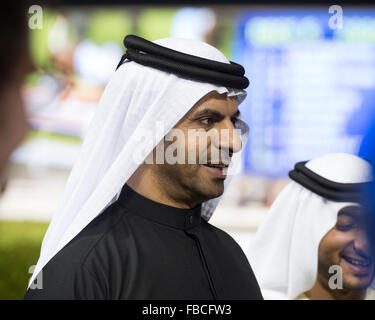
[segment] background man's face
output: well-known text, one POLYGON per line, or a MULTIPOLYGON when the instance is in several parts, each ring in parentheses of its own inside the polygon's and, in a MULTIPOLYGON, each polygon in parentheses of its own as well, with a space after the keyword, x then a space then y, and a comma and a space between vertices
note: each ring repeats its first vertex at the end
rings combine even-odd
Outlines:
POLYGON ((333 275, 328 273, 328 270, 331 265, 338 265, 342 268, 343 282, 343 289, 352 290, 364 290, 370 285, 374 276, 374 249, 369 239, 369 219, 368 215, 363 208, 352 206, 348 206, 338 211, 337 223, 325 236, 321 241, 319 247, 318 260, 318 271, 320 280, 325 282, 323 285, 327 287, 329 277, 333 275))
MULTIPOLYGON (((203 97, 180 121, 174 128, 183 131, 185 143, 182 147, 185 152, 185 164, 167 164, 157 165, 158 175, 163 181, 164 188, 169 188, 168 193, 173 194, 178 197, 179 191, 181 197, 186 196, 198 201, 198 203, 220 196, 224 190, 224 181, 226 177, 226 169, 217 168, 221 165, 228 164, 234 152, 240 151, 242 147, 241 139, 234 130, 239 114, 237 102, 234 98, 228 97, 224 94, 220 95, 214 91, 203 97), (189 139, 189 133, 199 132, 208 138, 203 140, 195 139, 189 139), (188 163, 189 155, 195 155, 194 163, 188 163), (221 133, 225 131, 228 133, 226 137, 221 133), (211 132, 212 133, 215 138, 210 137, 211 132), (195 148, 195 152, 191 153, 195 148)), ((174 141, 165 141, 165 151, 174 141)))

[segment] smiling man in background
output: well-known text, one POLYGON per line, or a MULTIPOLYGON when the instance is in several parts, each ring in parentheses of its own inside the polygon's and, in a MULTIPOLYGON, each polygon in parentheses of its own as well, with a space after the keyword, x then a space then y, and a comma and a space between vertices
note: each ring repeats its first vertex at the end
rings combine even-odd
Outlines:
POLYGON ((248 253, 248 257, 258 281, 265 299, 328 299, 332 300, 375 299, 373 287, 374 271, 374 248, 370 240, 373 231, 371 217, 362 205, 365 188, 372 179, 371 165, 366 161, 354 155, 340 153, 322 156, 306 162, 298 163, 289 174, 291 180, 276 199, 258 230, 248 253))
POLYGON ((338 212, 336 224, 323 238, 320 242, 318 252, 318 274, 317 279, 314 285, 305 295, 301 295, 299 298, 308 298, 313 300, 320 299, 353 300, 363 300, 361 299, 375 300, 375 291, 370 287, 374 278, 374 250, 369 237, 369 213, 365 211, 363 207, 353 206, 346 206, 338 212), (335 273, 334 281, 330 280, 335 273), (331 270, 331 266, 337 266, 331 270), (330 283, 333 288, 328 287, 330 283))

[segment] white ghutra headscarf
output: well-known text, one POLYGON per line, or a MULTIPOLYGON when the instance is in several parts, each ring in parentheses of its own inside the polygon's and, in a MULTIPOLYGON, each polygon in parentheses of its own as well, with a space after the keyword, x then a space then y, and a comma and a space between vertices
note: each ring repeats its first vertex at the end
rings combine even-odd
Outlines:
MULTIPOLYGON (((261 289, 264 298, 274 300, 294 299, 312 288, 316 280, 318 267, 318 249, 320 241, 324 236, 336 223, 339 210, 349 205, 358 205, 357 203, 339 202, 328 200, 310 191, 294 181, 290 181, 276 199, 254 237, 247 255, 261 289)), ((371 165, 366 161, 354 155, 339 153, 319 157, 306 163, 306 167, 328 180, 340 183, 357 183, 368 182, 372 180, 371 165)))
MULTIPOLYGON (((211 91, 215 91, 237 97, 239 105, 247 95, 245 91, 182 78, 176 75, 151 68, 127 60, 113 75, 102 96, 91 124, 86 134, 80 154, 68 179, 62 199, 53 217, 42 244, 40 256, 29 285, 50 259, 117 198, 123 186, 145 158, 159 142, 175 125, 200 99, 211 91), (145 140, 145 132, 153 132, 153 141, 145 140), (156 121, 162 121, 163 129, 154 130, 156 121), (143 151, 138 157, 141 161, 135 161, 135 154, 139 153, 141 146, 143 151)), ((229 63, 228 59, 217 49, 203 42, 192 40, 172 38, 154 41, 158 44, 185 53, 224 63, 229 63)), ((208 221, 221 198, 216 198, 202 204, 202 216, 208 221)), ((235 153, 232 158, 231 167, 240 165, 241 153, 235 153)), ((241 136, 244 147, 248 135, 241 136)), ((228 175, 225 184, 230 180, 228 175)))

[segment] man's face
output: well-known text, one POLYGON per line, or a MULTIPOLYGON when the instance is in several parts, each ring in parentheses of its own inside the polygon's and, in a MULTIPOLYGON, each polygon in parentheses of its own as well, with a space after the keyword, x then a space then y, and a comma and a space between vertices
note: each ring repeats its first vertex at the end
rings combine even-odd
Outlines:
POLYGON ((364 290, 370 285, 374 276, 374 249, 369 239, 369 224, 370 226, 369 215, 363 208, 355 206, 348 206, 343 208, 338 212, 337 223, 324 237, 321 241, 319 247, 318 260, 318 269, 320 281, 324 281, 327 288, 328 280, 332 275, 328 273, 329 267, 333 265, 341 266, 343 279, 343 289, 350 290, 364 290))
POLYGON ((242 144, 239 136, 235 130, 235 126, 239 116, 237 101, 231 97, 227 97, 225 93, 221 95, 214 91, 203 97, 180 121, 174 128, 180 131, 183 135, 184 139, 164 142, 164 147, 165 157, 168 157, 167 149, 173 143, 178 143, 184 154, 184 163, 168 164, 168 163, 156 165, 158 176, 162 181, 164 189, 170 194, 177 198, 183 199, 185 197, 197 203, 220 196, 224 190, 224 181, 226 177, 226 172, 233 153, 240 151, 242 147, 242 144))

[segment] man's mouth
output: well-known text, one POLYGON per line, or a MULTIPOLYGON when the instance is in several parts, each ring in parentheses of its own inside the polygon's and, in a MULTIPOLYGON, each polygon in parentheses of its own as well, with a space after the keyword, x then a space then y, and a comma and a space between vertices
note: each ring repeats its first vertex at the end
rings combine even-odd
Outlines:
POLYGON ((229 165, 220 163, 218 164, 206 163, 208 164, 203 164, 204 167, 206 167, 208 171, 216 177, 219 178, 225 179, 226 177, 229 165))
POLYGON ((366 274, 370 271, 370 267, 373 261, 369 258, 359 257, 355 257, 347 255, 342 255, 342 257, 348 264, 350 268, 355 274, 362 275, 366 274))
POLYGON ((229 165, 225 164, 216 164, 206 163, 208 164, 203 164, 210 167, 217 168, 221 169, 228 168, 229 165))
POLYGON ((357 259, 346 256, 344 256, 342 257, 350 263, 354 265, 359 266, 366 267, 370 265, 371 261, 370 259, 357 259))

